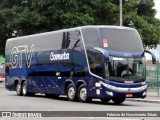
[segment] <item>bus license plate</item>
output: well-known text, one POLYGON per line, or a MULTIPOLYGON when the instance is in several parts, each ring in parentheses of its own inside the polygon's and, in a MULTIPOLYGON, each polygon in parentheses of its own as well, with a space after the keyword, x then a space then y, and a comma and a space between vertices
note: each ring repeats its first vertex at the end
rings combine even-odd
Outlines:
POLYGON ((126 97, 133 97, 133 94, 126 94, 126 97))

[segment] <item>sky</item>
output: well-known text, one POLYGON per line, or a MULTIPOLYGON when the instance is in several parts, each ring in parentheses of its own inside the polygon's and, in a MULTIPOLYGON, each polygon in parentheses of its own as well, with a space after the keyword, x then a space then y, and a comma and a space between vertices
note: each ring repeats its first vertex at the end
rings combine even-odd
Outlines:
POLYGON ((155 4, 155 8, 157 12, 156 16, 155 17, 159 19, 160 19, 160 0, 154 0, 155 4))

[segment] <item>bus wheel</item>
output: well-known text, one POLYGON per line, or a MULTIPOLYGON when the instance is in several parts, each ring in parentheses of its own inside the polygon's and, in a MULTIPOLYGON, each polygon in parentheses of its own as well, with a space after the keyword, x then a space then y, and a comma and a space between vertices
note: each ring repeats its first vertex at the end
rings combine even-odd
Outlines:
POLYGON ((125 98, 121 97, 123 98, 112 98, 112 101, 115 103, 113 104, 118 104, 116 105, 123 103, 125 100, 125 98))
POLYGON ((110 101, 112 99, 108 98, 101 98, 100 100, 104 103, 106 103, 110 101))
POLYGON ((77 96, 74 86, 71 84, 69 84, 67 88, 67 97, 69 101, 77 101, 77 96))
POLYGON ((27 88, 27 84, 25 80, 22 85, 22 95, 24 96, 28 96, 27 88))
POLYGON ((80 102, 90 102, 92 99, 87 96, 87 90, 84 84, 83 84, 79 86, 78 91, 78 98, 80 102))
POLYGON ((21 85, 22 84, 18 83, 16 85, 16 92, 18 96, 22 96, 22 92, 21 85))

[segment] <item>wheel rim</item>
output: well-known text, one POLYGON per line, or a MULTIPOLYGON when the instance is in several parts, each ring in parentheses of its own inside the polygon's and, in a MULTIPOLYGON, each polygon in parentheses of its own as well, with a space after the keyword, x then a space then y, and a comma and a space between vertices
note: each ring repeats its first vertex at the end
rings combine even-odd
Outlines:
POLYGON ((84 102, 87 98, 87 92, 86 88, 82 88, 80 91, 80 97, 84 102))
POLYGON ((24 82, 23 86, 23 90, 22 88, 23 94, 24 95, 25 95, 27 91, 26 88, 26 84, 24 82))
POLYGON ((70 87, 68 90, 68 96, 70 99, 74 99, 75 96, 75 92, 74 87, 70 87))
POLYGON ((20 85, 21 84, 18 84, 16 88, 17 94, 20 94, 20 88, 21 90, 20 85))

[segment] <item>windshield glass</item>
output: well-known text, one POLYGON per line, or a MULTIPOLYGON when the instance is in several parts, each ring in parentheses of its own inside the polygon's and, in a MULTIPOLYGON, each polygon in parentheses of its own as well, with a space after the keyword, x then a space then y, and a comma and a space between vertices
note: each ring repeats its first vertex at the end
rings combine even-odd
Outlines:
POLYGON ((142 58, 122 58, 114 57, 110 57, 110 59, 108 63, 106 63, 105 72, 106 78, 113 81, 126 82, 140 82, 146 80, 144 79, 145 77, 145 64, 144 60, 146 59, 142 58))
POLYGON ((100 29, 101 33, 103 48, 109 50, 121 52, 139 52, 143 51, 143 47, 141 39, 137 31, 133 29, 126 29, 110 28, 102 28, 100 29))

